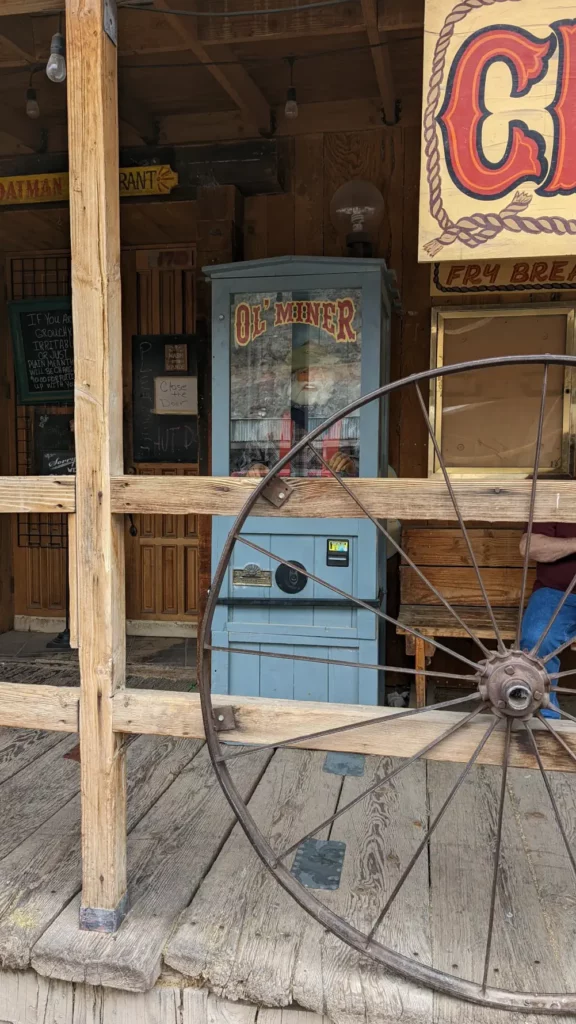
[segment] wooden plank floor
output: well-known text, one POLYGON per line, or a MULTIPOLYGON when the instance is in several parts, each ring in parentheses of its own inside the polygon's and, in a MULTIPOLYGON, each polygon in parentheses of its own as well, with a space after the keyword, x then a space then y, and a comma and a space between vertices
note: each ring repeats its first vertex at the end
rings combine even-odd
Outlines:
MULTIPOLYGON (((224 800, 201 741, 153 737, 136 737, 128 749, 130 913, 116 936, 80 933, 77 924, 80 885, 78 763, 65 757, 76 738, 4 729, 0 731, 0 1020, 16 1024, 68 1023, 66 1012, 45 1007, 74 1004, 74 1021, 133 1021, 141 1003, 143 1021, 197 1021, 198 986, 212 990, 223 1003, 208 1018, 238 1024, 312 1024, 399 1021, 412 1024, 543 1024, 548 1018, 485 1010, 432 993, 379 968, 318 927, 280 888, 260 864, 224 800), (28 1005, 34 979, 45 1010, 18 1018, 3 1009, 3 988, 28 1005), (105 1011, 105 992, 114 992, 124 1009, 105 1011), (164 976, 178 971, 171 988, 164 976)), ((523 769, 510 771, 490 983, 501 987, 575 991, 576 885, 540 775, 523 769)), ((473 769, 379 930, 381 941, 424 962, 465 977, 481 979, 500 772, 490 765, 473 769)), ((347 844, 340 889, 314 893, 362 929, 371 925, 460 772, 459 764, 416 763, 336 820, 322 835, 347 844)), ((324 752, 260 751, 234 762, 232 770, 256 820, 277 850, 290 844, 402 762, 393 758, 366 758, 364 775, 343 777, 324 772, 324 752)), ((552 783, 570 838, 576 837, 576 775, 553 773, 552 783)))

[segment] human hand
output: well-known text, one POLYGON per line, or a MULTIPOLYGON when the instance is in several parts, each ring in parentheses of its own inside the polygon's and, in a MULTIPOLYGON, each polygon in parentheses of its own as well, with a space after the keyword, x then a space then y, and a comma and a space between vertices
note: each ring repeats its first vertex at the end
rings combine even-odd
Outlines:
POLYGON ((344 452, 338 451, 331 458, 328 462, 330 469, 337 473, 344 473, 348 475, 355 475, 356 471, 356 468, 354 460, 344 452))
POLYGON ((248 470, 246 474, 247 477, 256 478, 261 478, 265 476, 268 472, 268 468, 264 464, 260 463, 254 463, 248 470))

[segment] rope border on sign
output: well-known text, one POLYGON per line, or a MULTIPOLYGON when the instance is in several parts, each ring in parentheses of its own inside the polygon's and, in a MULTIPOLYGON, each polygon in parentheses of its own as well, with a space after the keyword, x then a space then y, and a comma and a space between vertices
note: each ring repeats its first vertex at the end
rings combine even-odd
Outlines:
POLYGON ((441 158, 437 114, 445 72, 447 52, 457 24, 471 12, 482 7, 504 2, 521 2, 521 0, 462 0, 449 12, 436 42, 423 120, 423 135, 426 160, 426 173, 429 190, 429 212, 442 230, 441 235, 425 244, 424 248, 432 258, 443 248, 457 241, 471 248, 479 247, 505 230, 517 233, 566 235, 576 235, 576 220, 553 216, 531 217, 524 214, 533 197, 529 192, 516 192, 511 202, 498 213, 485 213, 479 212, 460 218, 455 223, 450 217, 443 203, 441 176, 441 158))

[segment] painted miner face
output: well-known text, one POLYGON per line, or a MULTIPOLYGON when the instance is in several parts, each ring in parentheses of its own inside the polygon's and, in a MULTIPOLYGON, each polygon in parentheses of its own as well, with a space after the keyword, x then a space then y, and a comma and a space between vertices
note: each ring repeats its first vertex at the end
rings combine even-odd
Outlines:
POLYGON ((293 371, 291 381, 291 394, 292 404, 303 408, 310 409, 323 407, 329 404, 334 392, 334 368, 321 365, 319 366, 311 366, 293 371))

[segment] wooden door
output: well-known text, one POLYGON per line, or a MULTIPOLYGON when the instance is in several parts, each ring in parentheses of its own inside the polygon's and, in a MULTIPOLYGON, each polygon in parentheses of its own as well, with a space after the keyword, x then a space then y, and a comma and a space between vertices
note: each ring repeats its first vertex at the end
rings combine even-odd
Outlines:
MULTIPOLYGON (((50 629, 52 620, 58 620, 52 628, 58 628, 65 615, 66 589, 65 585, 67 530, 67 519, 66 515, 29 513, 15 515, 13 542, 14 606, 16 628, 37 628, 50 629)), ((70 256, 65 253, 44 253, 22 257, 9 257, 6 263, 8 300, 68 295, 70 291, 70 256)), ((34 474, 38 470, 34 463, 35 433, 40 417, 55 415, 73 416, 73 406, 16 406, 16 472, 20 475, 34 474)), ((11 339, 7 338, 6 343, 11 353, 11 339)))
MULTIPOLYGON (((197 627, 199 606, 199 543, 198 516, 142 515, 127 522, 127 614, 129 631, 173 635, 193 635, 197 627)), ((133 335, 191 334, 195 332, 194 249, 190 246, 167 246, 161 249, 146 248, 123 253, 124 361, 125 454, 127 471, 146 475, 189 475, 198 473, 198 465, 134 463, 132 444, 132 373, 131 356, 133 335)))

